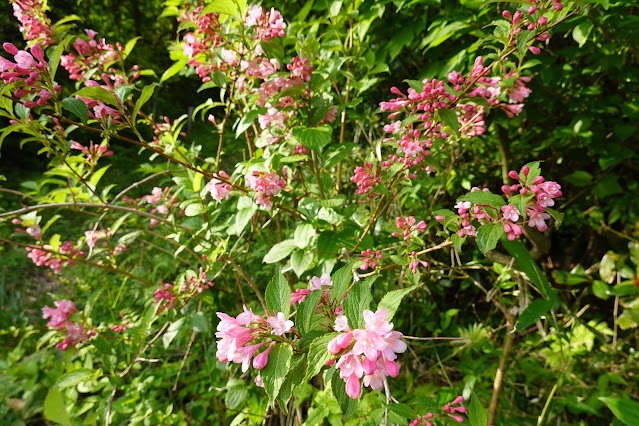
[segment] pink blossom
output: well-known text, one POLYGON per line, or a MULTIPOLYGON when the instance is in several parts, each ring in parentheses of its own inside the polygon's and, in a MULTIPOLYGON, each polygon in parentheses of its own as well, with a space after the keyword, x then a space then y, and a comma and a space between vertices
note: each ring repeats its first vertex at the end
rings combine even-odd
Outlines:
POLYGON ((519 219, 520 213, 518 209, 513 205, 509 204, 501 207, 503 214, 504 219, 514 222, 515 222, 519 219))
POLYGON ((78 312, 73 302, 64 298, 63 300, 59 301, 53 301, 56 308, 52 308, 45 306, 42 310, 44 319, 50 319, 46 326, 56 328, 64 327, 69 317, 75 312, 78 312))
POLYGON ((333 328, 334 330, 339 332, 344 331, 350 331, 350 329, 348 325, 348 320, 346 316, 344 315, 338 315, 335 320, 335 323, 333 328))
POLYGON ((534 210, 530 212, 528 224, 531 227, 536 227, 541 233, 547 229, 547 224, 544 222, 552 217, 548 214, 534 210))
POLYGON ((315 276, 311 278, 312 283, 310 287, 310 290, 318 290, 322 289, 322 287, 326 286, 330 286, 334 285, 329 274, 325 273, 321 277, 317 277, 315 276))
POLYGON ((278 312, 276 316, 269 317, 267 318, 268 324, 272 327, 271 334, 275 335, 280 336, 289 331, 290 331, 294 324, 292 320, 287 320, 283 312, 278 312))
MULTIPOLYGON (((222 181, 216 178, 212 178, 206 185, 206 190, 211 194, 212 198, 219 202, 224 199, 228 199, 230 192, 232 188, 229 184, 222 181)), ((221 177, 229 179, 229 177, 224 171, 220 171, 219 174, 221 177)))

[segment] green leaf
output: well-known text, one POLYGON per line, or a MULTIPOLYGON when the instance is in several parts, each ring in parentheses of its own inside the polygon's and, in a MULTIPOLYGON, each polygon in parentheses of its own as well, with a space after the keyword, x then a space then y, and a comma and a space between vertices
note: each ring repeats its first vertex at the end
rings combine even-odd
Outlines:
POLYGON ((314 226, 308 223, 303 223, 298 225, 295 231, 294 237, 295 243, 298 248, 304 248, 308 246, 316 232, 314 226))
POLYGON ((48 392, 44 402, 44 417, 48 420, 62 425, 69 426, 72 424, 66 409, 64 399, 59 389, 53 386, 48 392))
POLYGON ((243 208, 236 213, 235 217, 234 224, 229 227, 227 231, 228 235, 240 235, 251 219, 255 211, 255 206, 243 208))
POLYGON ((246 131, 246 130, 250 128, 252 124, 259 114, 259 110, 252 110, 242 117, 238 124, 236 131, 236 138, 237 138, 246 131))
POLYGON ((335 145, 330 147, 323 155, 323 161, 322 166, 324 169, 328 169, 336 165, 341 161, 347 158, 353 154, 353 149, 360 145, 353 143, 349 142, 335 145))
POLYGON ((412 420, 418 417, 418 415, 411 407, 406 404, 402 403, 397 403, 388 406, 389 411, 394 413, 403 418, 407 419, 412 420))
POLYGON ((204 212, 204 208, 201 204, 196 202, 196 203, 189 204, 185 209, 184 212, 185 216, 190 217, 199 215, 204 212))
POLYGON ((185 320, 184 316, 183 318, 180 318, 172 323, 162 337, 163 345, 165 349, 169 347, 170 344, 179 332, 185 320))
POLYGON ((363 329, 364 327, 363 311, 369 308, 372 297, 371 292, 368 286, 365 282, 359 282, 352 287, 343 303, 343 311, 348 319, 348 323, 351 329, 363 329))
POLYGON ((603 281, 599 280, 595 280, 592 285, 592 291, 595 296, 604 300, 605 300, 609 298, 611 294, 609 286, 603 281))
POLYGON ((267 308, 272 315, 278 312, 282 312, 287 318, 290 312, 291 294, 289 286, 285 278, 281 273, 277 273, 268 285, 265 292, 265 296, 267 308))
POLYGON ((290 364, 290 371, 286 376, 282 384, 277 397, 278 403, 282 411, 286 414, 287 412, 287 406, 289 401, 293 394, 293 391, 301 384, 306 368, 306 354, 301 354, 303 355, 292 357, 290 364))
POLYGON ((293 352, 291 345, 288 343, 276 343, 269 353, 267 365, 260 371, 260 375, 264 381, 265 389, 271 398, 276 398, 282 385, 284 376, 286 376, 290 366, 290 362, 293 352))
POLYGON ((586 20, 582 22, 573 29, 572 35, 574 40, 578 43, 580 48, 586 43, 591 32, 594 26, 592 21, 586 20))
POLYGON ((314 290, 308 295, 306 297, 300 304, 295 317, 296 318, 295 323, 296 327, 301 334, 304 335, 310 331, 317 305, 323 293, 323 290, 314 290))
POLYGON ((343 415, 343 419, 347 419, 356 413, 359 401, 350 397, 346 394, 345 387, 345 383, 344 379, 340 378, 338 374, 333 374, 331 382, 331 387, 333 394, 339 405, 343 415))
POLYGON ((485 253, 496 248, 497 243, 502 235, 504 234, 503 225, 499 223, 493 223, 485 225, 479 227, 476 234, 476 238, 477 244, 482 253, 485 253))
POLYGON ((306 217, 307 219, 312 220, 317 216, 319 209, 318 203, 316 199, 309 197, 301 199, 298 205, 298 211, 306 217))
POLYGON ((208 321, 203 312, 197 312, 191 317, 190 324, 191 328, 195 331, 199 333, 207 333, 209 330, 209 325, 208 321))
POLYGON ((308 366, 304 380, 306 382, 318 374, 325 365, 328 360, 335 356, 328 352, 328 345, 329 341, 336 337, 339 333, 329 333, 313 340, 310 346, 308 356, 308 366))
POLYGON ((487 425, 487 412, 483 407, 477 395, 472 390, 471 402, 468 408, 468 414, 471 426, 483 426, 487 425))
POLYGON ((140 96, 136 102, 135 106, 133 110, 132 116, 135 120, 135 118, 143 105, 150 99, 154 92, 155 86, 151 85, 143 88, 140 96))
POLYGON ((319 95, 314 96, 311 103, 311 120, 310 124, 312 128, 313 127, 320 123, 326 116, 330 110, 333 105, 333 100, 331 96, 324 92, 319 95))
POLYGON ((315 253, 299 249, 295 249, 292 254, 290 259, 293 270, 299 279, 303 273, 307 271, 312 264, 314 258, 314 254, 315 253))
POLYGON ((89 117, 88 114, 89 112, 85 102, 77 98, 71 97, 64 99, 61 103, 63 108, 71 112, 81 120, 85 125, 87 122, 89 117))
POLYGON ((138 36, 133 38, 127 42, 124 48, 123 55, 123 59, 126 59, 133 50, 134 49, 137 42, 140 38, 140 36, 138 36))
POLYGON ((550 284, 547 279, 522 243, 518 241, 510 241, 506 238, 502 238, 502 243, 510 254, 514 257, 517 263, 515 267, 519 270, 525 273, 530 280, 541 292, 545 299, 551 298, 551 289, 550 284))
POLYGON ((291 345, 288 343, 276 343, 269 353, 267 365, 259 372, 262 377, 268 377, 279 378, 283 377, 287 374, 290 364, 290 360, 292 356, 293 352, 291 345))
POLYGON ((120 101, 120 102, 124 104, 128 98, 128 97, 132 91, 132 86, 128 85, 119 85, 114 89, 114 93, 120 101))
POLYGON ((229 15, 236 18, 241 18, 244 16, 246 7, 246 0, 214 0, 208 4, 208 6, 200 13, 203 15, 209 13, 220 13, 229 15))
POLYGON ((502 197, 498 195, 494 194, 490 192, 478 191, 474 191, 476 192, 471 192, 458 198, 457 201, 468 201, 475 204, 492 206, 496 209, 499 209, 506 204, 505 203, 502 197))
POLYGON ((295 240, 289 239, 281 242, 274 245, 264 257, 263 262, 268 264, 277 262, 287 257, 296 247, 295 240))
POLYGON ((333 285, 329 292, 329 297, 332 301, 337 303, 337 304, 341 303, 343 298, 346 293, 348 288, 352 282, 353 278, 353 268, 354 262, 350 262, 350 263, 336 271, 331 278, 333 285))
POLYGON ((94 370, 83 368, 75 370, 71 371, 64 374, 57 379, 54 386, 59 389, 66 389, 64 388, 75 386, 81 382, 89 379, 94 374, 94 370))
POLYGON ((516 330, 520 331, 525 329, 537 321, 548 312, 552 309, 554 303, 552 300, 542 299, 536 299, 520 314, 516 326, 516 330))
POLYGON ((330 126, 326 125, 313 128, 308 128, 304 126, 300 126, 293 128, 292 133, 293 137, 300 143, 318 154, 320 154, 325 146, 330 143, 332 130, 330 126))
POLYGON ((603 402, 612 411, 616 418, 623 422, 628 426, 639 426, 639 403, 636 402, 629 399, 612 397, 599 397, 598 399, 603 402))
POLYGON ((165 71, 160 79, 161 83, 166 81, 175 75, 182 70, 187 63, 188 59, 188 58, 184 57, 176 62, 169 68, 165 71))
POLYGON ((114 94, 102 87, 96 86, 91 87, 86 87, 79 90, 74 93, 73 96, 79 96, 90 99, 100 101, 113 106, 120 108, 121 106, 114 94))
POLYGON ((383 297, 378 306, 378 308, 386 308, 388 312, 388 316, 387 321, 391 321, 399 306, 403 297, 417 288, 421 285, 415 285, 410 287, 402 289, 390 291, 383 297))
POLYGON ((248 394, 248 388, 242 385, 240 386, 233 386, 229 387, 226 393, 225 399, 225 403, 228 408, 232 410, 238 408, 246 398, 248 394))
POLYGON ((445 109, 440 109, 438 112, 440 117, 445 124, 450 127, 458 138, 460 137, 460 131, 459 133, 460 125, 457 118, 457 114, 453 110, 445 109))

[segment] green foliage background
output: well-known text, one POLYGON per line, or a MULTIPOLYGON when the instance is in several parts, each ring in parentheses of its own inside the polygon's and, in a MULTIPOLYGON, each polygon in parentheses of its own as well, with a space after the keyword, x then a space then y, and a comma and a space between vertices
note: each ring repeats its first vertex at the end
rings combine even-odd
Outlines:
MULTIPOLYGON (((427 203, 436 208, 453 206, 455 199, 473 186, 499 188, 508 170, 517 169, 532 159, 541 160, 544 174, 561 184, 564 197, 559 208, 565 219, 529 248, 544 252, 536 259, 567 308, 563 318, 575 317, 569 325, 550 317, 541 336, 532 328, 516 337, 516 350, 508 366, 497 424, 535 424, 540 412, 547 410, 548 423, 579 425, 623 423, 624 404, 603 397, 639 400, 638 336, 639 308, 637 293, 615 294, 614 283, 637 280, 639 193, 637 150, 639 142, 639 9, 634 1, 603 2, 597 4, 581 3, 588 13, 560 24, 540 55, 531 60, 532 92, 521 115, 509 120, 499 111, 487 118, 490 126, 480 142, 458 149, 455 169, 418 184, 403 195, 402 203, 407 209, 427 203)), ((477 281, 509 298, 521 289, 497 257, 486 259, 476 250, 467 249, 461 256, 462 265, 473 261, 493 268, 491 272, 471 272, 446 276, 433 275, 425 288, 409 296, 393 321, 406 335, 464 337, 451 343, 438 341, 418 342, 403 357, 402 375, 392 385, 395 399, 423 405, 445 403, 472 387, 486 407, 503 345, 505 323, 492 304, 485 302, 473 284, 477 281)), ((470 70, 472 57, 488 53, 478 42, 493 31, 487 26, 508 3, 484 4, 480 1, 395 1, 362 2, 361 14, 375 16, 362 50, 353 52, 353 74, 363 90, 357 104, 347 105, 351 122, 344 140, 364 144, 362 134, 384 119, 377 114, 378 102, 388 99, 390 86, 406 87, 404 79, 444 78, 450 70, 470 70)), ((20 251, 6 247, 0 253, 1 297, 0 416, 9 424, 41 423, 47 391, 73 363, 75 368, 92 368, 92 356, 109 363, 110 349, 98 354, 83 353, 84 365, 66 358, 56 349, 37 345, 45 330, 39 309, 52 301, 50 293, 86 299, 99 296, 96 282, 115 290, 126 284, 81 265, 57 278, 36 270, 20 251)), ((141 366, 112 405, 120 422, 159 424, 227 424, 234 420, 259 423, 267 402, 260 391, 240 377, 228 378, 227 367, 215 360, 214 318, 208 318, 206 329, 193 347, 178 386, 173 386, 190 334, 182 330, 167 347, 158 363, 141 366)), ((142 36, 130 60, 161 75, 172 63, 165 49, 176 41, 176 24, 172 17, 157 19, 164 7, 161 1, 73 1, 50 1, 52 21, 74 13, 83 18, 79 27, 93 28, 111 43, 142 36)), ((323 47, 343 38, 350 17, 330 14, 331 4, 317 0, 308 12, 301 1, 276 1, 263 4, 280 10, 294 32, 316 38, 323 47)), ((28 144, 19 150, 19 137, 6 139, 0 159, 0 173, 9 179, 1 185, 17 189, 39 179, 47 164, 35 155, 37 148, 28 144)), ((184 78, 171 80, 159 88, 151 108, 173 119, 212 96, 206 92, 196 93, 201 81, 192 73, 184 78)), ((335 402, 327 391, 306 384, 294 391, 308 415, 307 424, 335 421, 335 402)), ((104 180, 118 184, 136 179, 136 149, 114 144, 113 167, 104 180)), ((74 414, 91 423, 109 395, 100 392, 108 383, 87 383, 87 397, 80 393, 74 414)), ((155 253, 154 268, 140 266, 142 273, 158 281, 177 272, 170 254, 155 253)), ((0 7, 0 39, 22 45, 10 7, 3 3, 0 7)), ((203 153, 215 152, 215 138, 195 122, 186 138, 203 144, 203 153)), ((202 301, 212 306, 236 306, 236 295, 221 292, 208 294, 202 301)), ((358 409, 375 419, 384 395, 368 394, 358 409)), ((250 260, 245 267, 255 279, 267 283, 273 272, 250 260)), ((17 208, 16 199, 0 194, 0 205, 17 208)), ((77 228, 66 231, 80 235, 85 228, 79 220, 77 228)), ((239 148, 228 153, 230 159, 241 156, 239 148)), ((152 186, 142 186, 136 195, 148 193, 152 186)), ((382 279, 390 283, 398 278, 386 274, 382 279)), ((147 253, 131 253, 131 258, 143 258, 147 253)), ((119 312, 104 313, 114 319, 119 312)), ((135 293, 130 308, 135 308, 135 293)))

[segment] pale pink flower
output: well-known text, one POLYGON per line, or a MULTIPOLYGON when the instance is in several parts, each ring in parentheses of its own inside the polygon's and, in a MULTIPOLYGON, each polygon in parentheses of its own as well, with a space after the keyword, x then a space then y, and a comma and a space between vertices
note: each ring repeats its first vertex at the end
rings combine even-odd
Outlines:
POLYGON ((504 219, 514 222, 515 222, 519 219, 520 213, 518 209, 513 205, 509 204, 501 207, 503 214, 504 219))
POLYGON ((276 316, 268 317, 267 320, 272 329, 270 333, 275 335, 280 336, 289 331, 290 331, 294 324, 292 320, 287 320, 283 312, 278 312, 276 316))

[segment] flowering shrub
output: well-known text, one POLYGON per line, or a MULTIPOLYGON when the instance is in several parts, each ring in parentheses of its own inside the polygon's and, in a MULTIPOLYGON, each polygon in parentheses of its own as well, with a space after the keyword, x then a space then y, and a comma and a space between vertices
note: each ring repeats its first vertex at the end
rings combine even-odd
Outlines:
MULTIPOLYGON (((97 31, 50 23, 45 2, 14 0, 13 7, 27 45, 23 51, 6 42, 1 59, 0 115, 10 120, 0 137, 21 133, 51 160, 43 182, 33 194, 23 194, 21 207, 0 212, 0 220, 13 224, 3 243, 24 247, 35 264, 62 274, 72 267, 101 272, 105 285, 78 284, 77 304, 65 298, 41 309, 49 332, 39 342, 66 351, 65 360, 78 360, 49 390, 43 413, 46 419, 68 425, 70 401, 74 422, 91 409, 102 423, 148 421, 126 396, 143 382, 133 376, 177 355, 181 360, 171 379, 176 396, 200 350, 207 398, 214 394, 239 422, 260 423, 277 414, 281 424, 366 421, 431 426, 449 421, 496 425, 504 373, 515 335, 551 316, 556 329, 556 313, 565 306, 525 245, 562 223, 563 216, 558 206, 564 184, 545 178, 553 175, 554 165, 533 161, 505 174, 501 193, 466 184, 466 194, 449 203, 436 198, 454 192, 455 157, 468 148, 485 143, 499 121, 518 120, 532 96, 533 56, 542 54, 554 28, 583 13, 583 5, 559 0, 533 1, 500 12, 492 35, 480 38, 484 49, 466 49, 444 71, 390 87, 391 99, 371 101, 366 91, 376 83, 375 55, 366 41, 369 25, 384 14, 384 6, 334 1, 327 22, 314 22, 307 38, 299 27, 314 6, 304 6, 295 21, 274 8, 237 1, 168 1, 163 16, 178 21, 178 40, 169 47, 173 64, 159 77, 129 60, 138 39, 125 43, 99 38, 97 31), (425 337, 404 307, 433 294, 431 280, 451 282, 455 273, 476 287, 506 322, 506 336, 491 395, 473 394, 477 375, 456 389, 436 355, 451 391, 432 392, 438 400, 399 402, 412 366, 422 362, 409 348, 412 341, 443 338, 458 308, 443 313, 442 328, 425 337), (161 117, 151 103, 165 83, 178 77, 194 80, 209 98, 178 118, 161 117), (143 178, 131 182, 102 183, 126 144, 135 146, 143 178), (479 261, 460 262, 460 253, 474 251, 473 238, 480 253, 509 259, 484 268, 500 275, 492 289, 471 271, 479 261), (495 296, 507 274, 517 274, 519 293, 495 296), (183 351, 169 349, 182 330, 192 333, 183 351), (202 141, 190 139, 193 122, 207 131, 202 141), (380 108, 372 115, 356 108, 366 102, 380 108), (62 213, 68 209, 87 215, 79 221, 62 213), (95 394, 83 402, 73 387, 95 394), (215 341, 203 337, 216 322, 215 341), (485 410, 480 399, 492 400, 485 410)), ((176 414, 172 407, 147 407, 156 422, 180 422, 192 405, 176 414)), ((474 345, 470 333, 452 337, 474 345)))

